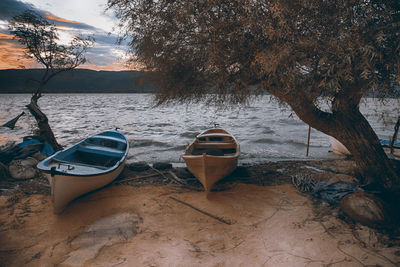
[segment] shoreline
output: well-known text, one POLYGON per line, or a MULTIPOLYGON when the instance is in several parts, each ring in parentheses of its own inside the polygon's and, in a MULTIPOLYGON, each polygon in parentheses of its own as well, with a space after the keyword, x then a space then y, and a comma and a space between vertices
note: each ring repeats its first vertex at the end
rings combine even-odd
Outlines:
MULTIPOLYGON (((400 242, 399 238, 353 222, 344 216, 340 210, 298 191, 292 183, 292 177, 296 175, 311 176, 318 180, 337 179, 351 179, 356 175, 354 161, 347 159, 340 160, 268 162, 249 166, 239 166, 236 171, 216 184, 209 200, 205 198, 201 185, 182 167, 155 171, 151 168, 144 171, 133 171, 128 167, 112 184, 72 201, 63 213, 57 216, 52 213, 50 191, 46 180, 42 178, 20 181, 17 189, 0 195, 0 238, 2 245, 0 252, 0 261, 7 266, 123 266, 235 266, 242 264, 249 266, 322 266, 346 266, 363 265, 396 266, 400 261, 400 242), (171 170, 180 180, 171 178, 171 170), (182 204, 187 202, 198 210, 182 204), (207 216, 198 209, 214 216, 207 216), (215 217, 224 219, 219 221, 215 217)), ((0 187, 4 188, 5 184, 1 182, 0 187)))
MULTIPOLYGON (((291 176, 298 174, 308 175, 311 174, 316 176, 316 179, 323 180, 327 180, 337 174, 342 174, 352 176, 356 175, 355 163, 350 159, 315 159, 301 160, 297 159, 294 160, 266 161, 265 163, 249 164, 245 163, 238 166, 236 170, 228 176, 218 182, 213 189, 215 191, 223 190, 224 185, 232 183, 239 183, 252 184, 264 186, 271 185, 291 184, 291 176), (326 173, 326 178, 323 177, 322 173, 326 173)), ((177 182, 167 171, 173 171, 178 178, 187 179, 187 185, 191 188, 196 188, 198 192, 202 190, 202 186, 186 168, 183 162, 182 166, 172 163, 173 167, 162 172, 157 172, 151 167, 145 170, 132 170, 129 166, 135 163, 131 163, 126 166, 120 176, 111 183, 105 187, 117 184, 133 186, 158 185, 177 184, 177 182)), ((42 175, 31 179, 14 179, 10 177, 4 178, 0 180, 0 196, 4 196, 21 193, 26 195, 33 194, 37 194, 50 195, 50 187, 46 178, 42 175)))

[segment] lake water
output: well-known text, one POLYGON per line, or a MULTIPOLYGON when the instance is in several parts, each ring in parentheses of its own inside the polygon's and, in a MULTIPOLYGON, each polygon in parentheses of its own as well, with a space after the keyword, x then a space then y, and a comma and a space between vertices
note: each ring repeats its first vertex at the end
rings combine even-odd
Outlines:
MULTIPOLYGON (((196 135, 217 123, 234 135, 239 142, 241 147, 240 164, 293 159, 306 159, 337 158, 331 152, 328 136, 312 128, 310 146, 310 156, 306 157, 308 126, 297 118, 295 114, 288 108, 282 110, 276 102, 270 100, 270 96, 262 96, 253 101, 246 107, 223 110, 202 103, 194 105, 178 105, 155 107, 151 94, 47 94, 40 99, 39 105, 48 117, 51 126, 60 144, 64 146, 69 146, 82 139, 101 131, 117 128, 128 137, 130 145, 129 161, 144 161, 151 163, 162 161, 167 161, 179 166, 184 163, 181 154, 186 146, 191 142, 196 135)), ((368 98, 360 108, 380 138, 388 138, 392 136, 394 124, 399 114, 398 102, 390 100, 386 106, 381 107, 368 98), (384 121, 380 117, 381 111, 386 111, 388 115, 384 121)), ((24 94, 20 95, 2 94, 0 98, 0 126, 23 111, 30 113, 24 106, 30 102, 30 95, 24 94)), ((32 116, 28 115, 20 118, 14 130, 0 127, 0 145, 9 140, 21 141, 23 136, 32 134, 34 122, 32 116)))

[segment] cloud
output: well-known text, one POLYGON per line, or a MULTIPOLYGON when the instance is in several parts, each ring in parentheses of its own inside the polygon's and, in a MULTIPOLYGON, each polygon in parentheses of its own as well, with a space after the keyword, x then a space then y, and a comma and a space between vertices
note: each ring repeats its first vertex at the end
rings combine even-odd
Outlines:
POLYGON ((22 13, 28 9, 33 11, 44 17, 57 26, 60 31, 72 35, 92 35, 95 39, 95 43, 94 47, 88 50, 86 56, 88 63, 82 66, 83 67, 99 70, 122 70, 127 68, 123 63, 125 46, 119 46, 116 44, 117 36, 107 33, 103 30, 98 28, 78 21, 74 21, 59 17, 45 10, 39 9, 33 5, 16 0, 0 0, 0 69, 13 68, 21 68, 22 66, 29 68, 33 66, 38 67, 38 63, 34 62, 30 59, 23 57, 23 48, 9 34, 7 24, 15 16, 22 13))
POLYGON ((37 8, 33 5, 16 0, 0 0, 0 19, 9 21, 15 16, 21 14, 27 10, 31 10, 44 17, 48 19, 49 22, 54 24, 58 26, 68 27, 77 29, 98 30, 94 27, 86 24, 61 18, 54 15, 49 12, 37 8))
POLYGON ((39 64, 24 56, 24 48, 20 46, 16 40, 13 40, 13 36, 6 34, 0 33, 0 69, 19 68, 32 68, 39 67, 39 64))
POLYGON ((0 18, 4 20, 9 20, 13 17, 19 14, 20 14, 26 10, 29 9, 33 10, 39 13, 38 10, 33 5, 25 3, 20 1, 14 0, 1 0, 0 3, 0 18))
POLYGON ((82 29, 89 30, 98 30, 97 28, 93 27, 93 26, 78 22, 65 19, 58 17, 48 12, 44 12, 44 14, 43 16, 51 23, 55 24, 56 26, 60 26, 64 27, 73 28, 78 30, 82 29))
POLYGON ((80 22, 77 22, 73 21, 60 18, 55 16, 48 12, 47 13, 46 11, 45 16, 48 20, 50 20, 63 23, 73 24, 77 24, 80 22))

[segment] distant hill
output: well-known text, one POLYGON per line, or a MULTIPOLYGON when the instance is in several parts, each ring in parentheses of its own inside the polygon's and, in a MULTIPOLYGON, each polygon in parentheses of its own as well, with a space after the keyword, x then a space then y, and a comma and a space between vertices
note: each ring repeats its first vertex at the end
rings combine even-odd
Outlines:
MULTIPOLYGON (((70 71, 61 73, 54 77, 44 88, 44 92, 49 93, 145 93, 154 92, 155 88, 150 85, 149 75, 146 75, 146 72, 132 71, 97 71, 85 69, 77 69, 70 71)), ((44 69, 9 69, 5 70, 0 70, 0 93, 32 93, 36 88, 36 84, 33 80, 38 80, 43 74, 44 69)))

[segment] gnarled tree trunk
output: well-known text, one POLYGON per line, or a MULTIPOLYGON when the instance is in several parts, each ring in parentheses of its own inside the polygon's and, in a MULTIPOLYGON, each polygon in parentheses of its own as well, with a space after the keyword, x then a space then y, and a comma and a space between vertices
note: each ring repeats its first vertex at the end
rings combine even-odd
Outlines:
POLYGON ((363 179, 361 182, 365 185, 369 185, 376 190, 383 191, 400 192, 400 165, 397 161, 389 159, 383 149, 377 136, 369 123, 359 110, 358 105, 359 96, 355 97, 353 95, 343 97, 339 103, 338 108, 332 113, 322 111, 308 100, 306 96, 302 94, 295 95, 285 95, 280 92, 275 91, 274 94, 284 100, 289 104, 300 119, 312 127, 339 140, 352 153, 354 160, 363 179))
POLYGON ((398 191, 400 188, 400 171, 395 161, 388 158, 381 145, 377 136, 368 122, 358 109, 350 112, 336 114, 338 126, 332 131, 331 135, 340 141, 352 154, 361 174, 364 179, 363 183, 382 187, 386 190, 391 191, 398 191))
POLYGON ((50 144, 55 151, 57 151, 62 150, 62 146, 58 143, 48 122, 48 118, 47 117, 40 109, 37 102, 41 95, 40 93, 35 93, 31 98, 30 104, 26 106, 29 110, 30 112, 35 118, 37 122, 39 130, 39 135, 42 139, 50 144))

